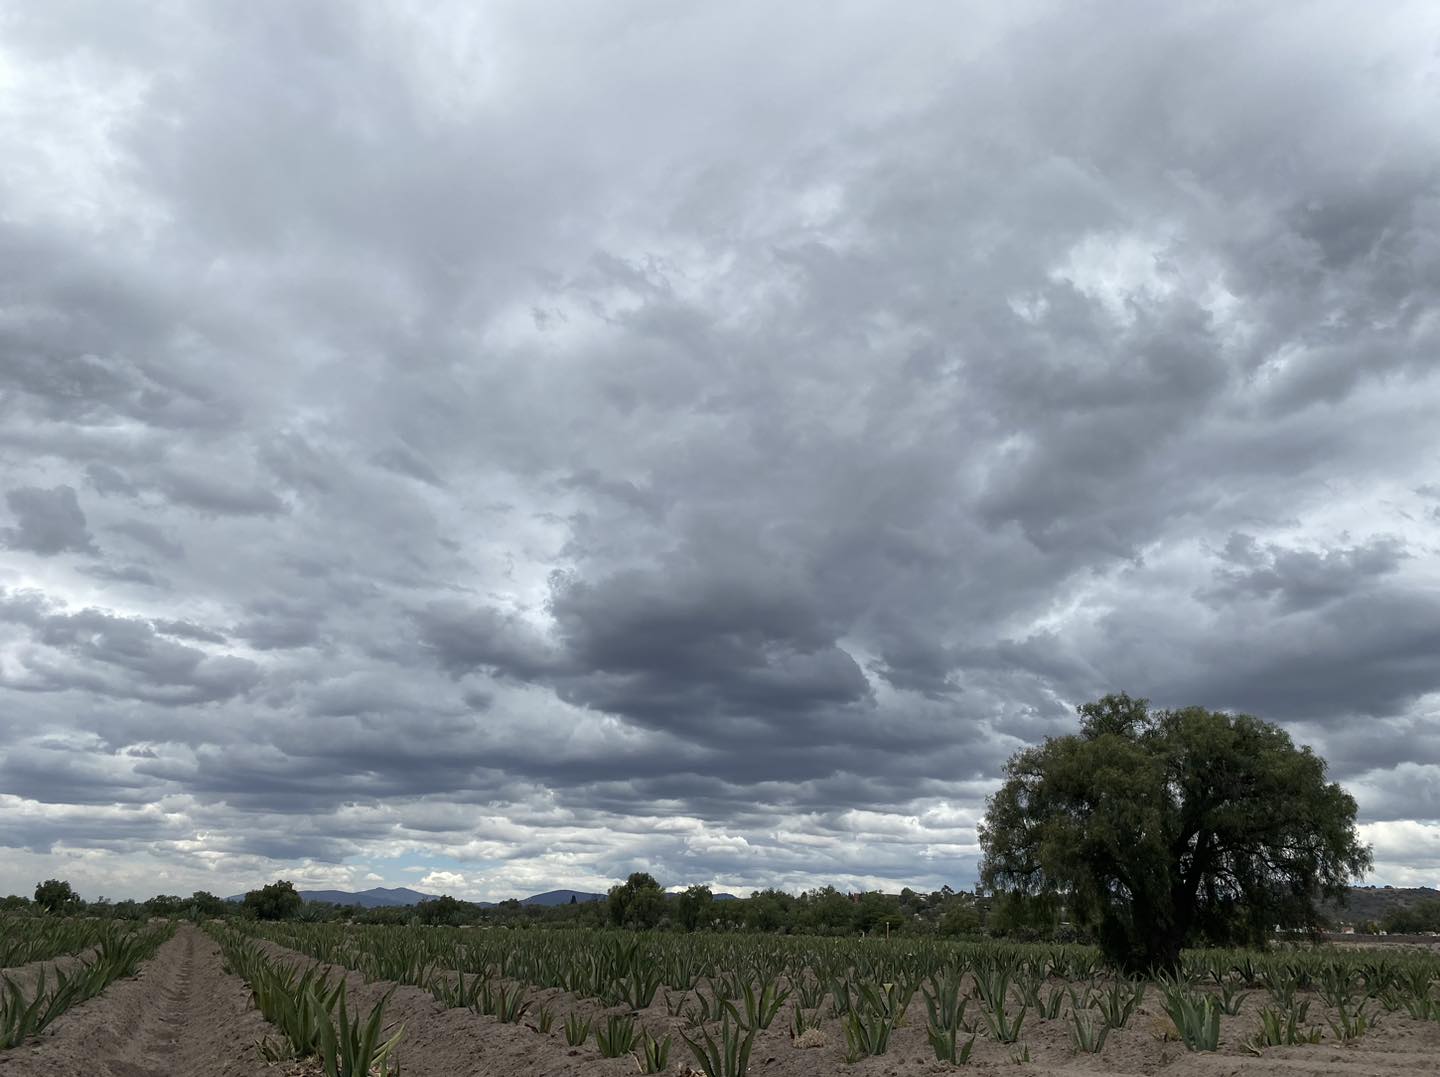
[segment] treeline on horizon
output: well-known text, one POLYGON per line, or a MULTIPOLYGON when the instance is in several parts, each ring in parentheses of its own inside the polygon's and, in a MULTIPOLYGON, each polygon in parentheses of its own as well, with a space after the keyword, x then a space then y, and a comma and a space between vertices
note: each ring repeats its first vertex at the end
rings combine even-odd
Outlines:
MULTIPOLYGON (((292 884, 284 879, 247 893, 241 902, 229 901, 203 890, 186 897, 162 894, 144 901, 84 901, 65 881, 52 879, 37 885, 34 899, 14 894, 0 899, 0 911, 93 916, 140 921, 155 917, 201 920, 229 918, 390 925, 604 927, 683 932, 734 931, 831 936, 901 934, 949 937, 996 937, 1023 941, 1092 942, 1068 922, 1062 901, 1054 897, 1031 898, 1009 893, 989 895, 943 888, 925 894, 906 887, 897 894, 879 892, 847 893, 830 886, 792 894, 776 889, 755 890, 747 897, 717 899, 705 884, 669 894, 647 873, 635 873, 600 900, 556 905, 526 905, 513 898, 488 907, 446 895, 407 906, 370 907, 303 900, 292 884)), ((1390 908, 1380 919, 1356 925, 1359 931, 1413 934, 1440 930, 1440 899, 1390 908)))
POLYGON ((205 919, 229 918, 372 924, 475 926, 619 927, 637 930, 678 931, 736 931, 828 935, 906 933, 960 937, 987 935, 1040 939, 1076 939, 1062 921, 1063 910, 1056 901, 1023 901, 1006 895, 990 898, 945 887, 927 894, 906 888, 896 895, 879 892, 847 893, 830 886, 794 894, 775 889, 758 890, 747 897, 715 898, 709 885, 695 885, 676 893, 666 893, 651 875, 636 872, 600 900, 546 906, 526 905, 512 898, 487 907, 446 895, 407 906, 366 907, 304 900, 290 881, 280 880, 246 894, 240 903, 201 890, 188 897, 162 894, 144 901, 85 901, 62 879, 38 884, 34 899, 16 895, 0 898, 0 911, 21 911, 140 920, 155 917, 205 919))

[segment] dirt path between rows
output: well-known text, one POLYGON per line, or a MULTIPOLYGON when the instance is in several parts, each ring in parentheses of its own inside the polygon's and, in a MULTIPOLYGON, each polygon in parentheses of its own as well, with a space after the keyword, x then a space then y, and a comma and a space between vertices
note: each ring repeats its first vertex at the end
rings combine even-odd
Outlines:
POLYGON ((218 946, 194 926, 185 925, 142 967, 137 977, 112 983, 103 994, 63 1014, 41 1038, 0 1054, 0 1077, 242 1077, 273 1076, 280 1070, 264 1066, 254 1044, 271 1029, 251 1006, 248 990, 238 977, 223 972, 218 946))

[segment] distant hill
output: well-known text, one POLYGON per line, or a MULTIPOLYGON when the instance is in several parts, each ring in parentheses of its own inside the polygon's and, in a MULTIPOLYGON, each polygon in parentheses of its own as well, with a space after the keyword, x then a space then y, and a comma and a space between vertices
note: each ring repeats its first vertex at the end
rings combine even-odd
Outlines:
POLYGON ((299 891, 301 898, 308 902, 322 902, 346 905, 356 905, 367 908, 411 906, 426 900, 433 900, 435 896, 415 891, 405 887, 389 888, 379 888, 353 893, 335 890, 299 891))
POLYGON ((571 903, 572 896, 576 903, 585 903, 604 900, 607 895, 590 892, 583 892, 566 889, 559 889, 546 892, 521 899, 521 905, 548 906, 554 906, 571 903))
MULTIPOLYGON (((358 906, 368 908, 410 906, 425 900, 433 900, 434 896, 402 887, 396 888, 376 888, 355 893, 336 890, 302 890, 298 892, 303 900, 308 902, 358 906)), ((233 902, 243 902, 243 895, 234 895, 225 900, 233 902)))
MULTIPOLYGON (((369 908, 411 906, 427 900, 434 900, 438 895, 427 894, 403 887, 393 888, 376 887, 365 891, 351 892, 336 890, 298 890, 303 901, 369 908)), ((520 899, 521 905, 553 906, 570 903, 573 895, 577 904, 604 900, 606 895, 565 889, 545 892, 520 899)), ((495 907, 496 902, 481 901, 472 903, 487 908, 495 907)), ((241 902, 244 895, 236 895, 225 899, 232 902, 241 902)))
POLYGON ((1440 890, 1424 887, 1366 887, 1349 887, 1347 903, 1343 907, 1326 906, 1324 910, 1335 922, 1355 924, 1370 921, 1379 921, 1389 911, 1397 907, 1413 905, 1420 901, 1440 899, 1440 890))

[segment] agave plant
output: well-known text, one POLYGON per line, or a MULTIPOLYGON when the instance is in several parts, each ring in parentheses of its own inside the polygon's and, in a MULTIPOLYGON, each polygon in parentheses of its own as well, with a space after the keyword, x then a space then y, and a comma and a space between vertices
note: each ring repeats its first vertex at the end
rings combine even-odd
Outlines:
POLYGON ((1367 1001, 1363 1002, 1352 1011, 1347 1003, 1343 1003, 1337 1007, 1338 1015, 1334 1020, 1327 1020, 1337 1040, 1348 1042, 1359 1038, 1379 1023, 1372 1008, 1367 1001))
POLYGON ((591 1029, 592 1019, 577 1012, 567 1014, 563 1024, 564 1033, 567 1045, 573 1047, 579 1046, 587 1040, 591 1029))
POLYGON ((392 1073, 398 1073, 398 1067, 391 1057, 404 1032, 403 1025, 387 1039, 381 1040, 384 1008, 390 996, 390 991, 376 1003, 365 1021, 351 1021, 346 1000, 345 986, 343 980, 336 998, 335 1013, 336 1022, 332 1022, 328 1013, 320 1023, 319 1058, 326 1077, 387 1077, 392 1073))
POLYGON ((708 1077, 743 1077, 747 1074, 751 1051, 756 1033, 755 1029, 743 1030, 731 1023, 727 1014, 722 1021, 718 1037, 714 1037, 702 1026, 699 1030, 699 1039, 692 1039, 682 1033, 682 1038, 694 1056, 701 1071, 708 1077))
POLYGON ((667 1066, 672 1037, 666 1035, 663 1040, 657 1040, 649 1034, 648 1030, 641 1029, 640 1048, 634 1053, 641 1072, 647 1074, 655 1074, 664 1072, 667 1066))
POLYGON ((1107 990, 1096 996, 1096 1005, 1107 1027, 1119 1029, 1125 1027, 1133 1014, 1143 1002, 1145 991, 1145 982, 1117 979, 1112 981, 1107 990))
POLYGON ((1216 1051, 1219 1043, 1220 1007, 1216 1000, 1209 995, 1174 989, 1167 993, 1164 1004, 1165 1011, 1175 1026, 1188 1051, 1216 1051))
POLYGON ((821 1023, 819 1017, 818 1011, 808 1016, 804 1008, 797 1004, 793 1009, 790 1033, 792 1039, 798 1039, 811 1029, 819 1028, 821 1023))
POLYGON ((940 1028, 932 1024, 927 1027, 927 1038, 937 1060, 959 1065, 968 1064, 978 1034, 972 1032, 964 1044, 958 1042, 958 1026, 953 1026, 947 1029, 940 1028))
POLYGON ((846 1016, 843 1024, 847 1044, 846 1061, 853 1062, 868 1056, 884 1054, 888 1051, 889 1041, 895 1025, 895 1017, 874 1011, 861 1012, 856 1009, 846 1016))
POLYGON ((775 981, 760 984, 758 991, 752 984, 745 984, 742 989, 743 1016, 734 1002, 727 1000, 721 1003, 739 1025, 747 1029, 768 1029, 779 1010, 791 993, 789 989, 780 992, 775 981))
POLYGON ((1112 1027, 1108 1022, 1102 1021, 1098 1025, 1085 1013, 1078 1011, 1071 1011, 1071 1040, 1073 1049, 1078 1053, 1098 1054, 1102 1049, 1112 1027))
POLYGON ((82 982, 80 977, 58 973, 55 988, 46 992, 46 970, 42 967, 36 983, 29 994, 7 977, 3 978, 3 991, 0 995, 0 1048, 8 1048, 16 1046, 45 1029, 53 1020, 80 999, 82 982))
POLYGON ((602 1057, 609 1058, 619 1057, 630 1052, 635 1043, 637 1027, 634 1018, 628 1015, 617 1015, 613 1014, 606 1017, 605 1022, 595 1028, 594 1034, 597 1047, 602 1057))
POLYGON ((1262 1008, 1259 1014, 1260 1025, 1257 1034, 1245 1043, 1246 1048, 1255 1054, 1260 1054, 1260 1048, 1271 1046, 1285 1046, 1319 1042, 1323 1033, 1318 1026, 1305 1026, 1309 1005, 1307 1001, 1285 1011, 1269 1007, 1262 1008))

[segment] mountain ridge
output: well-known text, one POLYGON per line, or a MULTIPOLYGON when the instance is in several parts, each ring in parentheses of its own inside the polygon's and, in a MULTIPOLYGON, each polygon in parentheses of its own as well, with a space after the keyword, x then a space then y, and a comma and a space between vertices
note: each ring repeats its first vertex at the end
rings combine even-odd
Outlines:
MULTIPOLYGON (((297 891, 304 902, 312 903, 326 903, 367 908, 408 907, 424 901, 436 900, 440 895, 424 893, 405 887, 375 887, 364 891, 352 892, 334 889, 297 891)), ((569 903, 573 895, 577 904, 603 900, 606 895, 590 892, 560 889, 532 895, 519 900, 521 905, 551 906, 569 903)), ((485 908, 495 908, 499 902, 478 901, 469 903, 485 908)), ((225 899, 231 902, 242 902, 245 895, 234 895, 225 899)))
MULTIPOLYGON (((436 900, 440 895, 428 894, 405 887, 375 887, 364 891, 354 892, 330 889, 297 891, 303 900, 310 903, 326 903, 367 908, 408 907, 429 900, 436 900)), ((562 888, 534 894, 517 900, 523 906, 551 907, 571 903, 572 897, 577 904, 606 900, 606 894, 562 888)), ((476 901, 467 903, 484 908, 496 908, 501 902, 476 901)), ((715 901, 736 900, 736 895, 721 892, 713 895, 715 901)), ((242 902, 244 895, 233 895, 224 900, 231 902, 242 902)), ((667 897, 672 898, 677 895, 670 893, 667 897)))

